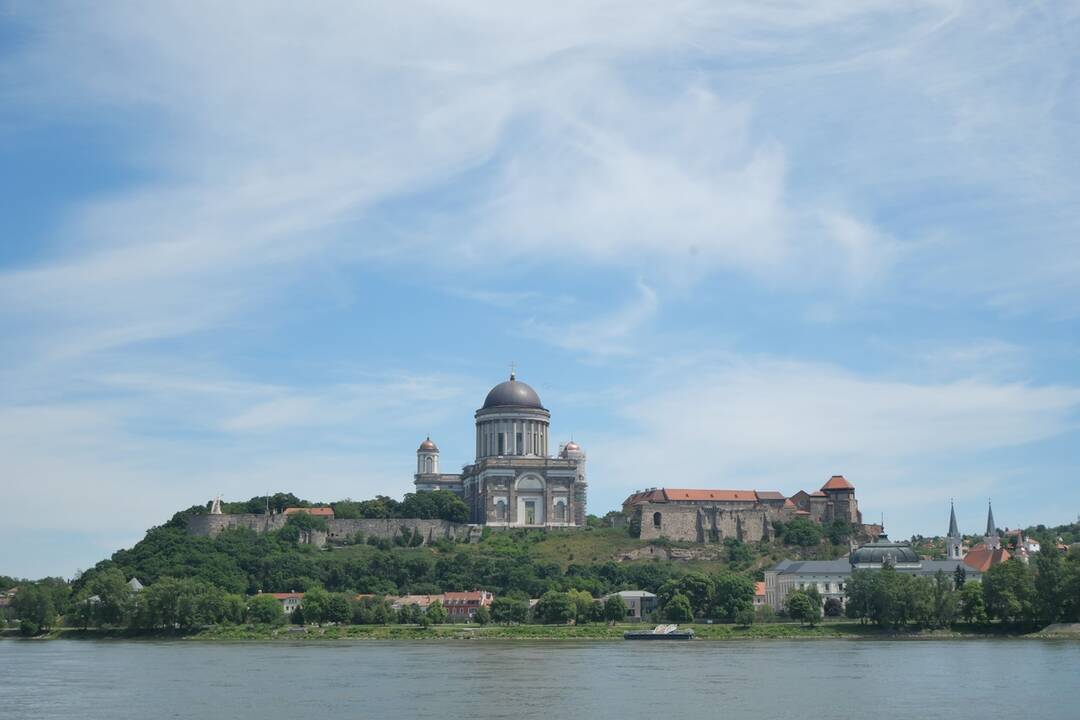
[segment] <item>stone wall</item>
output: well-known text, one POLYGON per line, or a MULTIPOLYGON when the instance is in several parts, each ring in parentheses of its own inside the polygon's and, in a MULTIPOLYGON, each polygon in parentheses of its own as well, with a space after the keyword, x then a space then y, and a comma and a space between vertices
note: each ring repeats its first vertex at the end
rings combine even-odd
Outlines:
POLYGON ((672 503, 641 503, 636 511, 640 513, 640 538, 644 540, 658 539, 662 537, 675 541, 700 542, 720 542, 727 538, 735 538, 745 542, 755 542, 772 539, 772 521, 785 519, 783 513, 762 505, 732 508, 719 505, 695 505, 672 503), (659 514, 659 528, 655 521, 659 514))
POLYGON ((435 540, 443 538, 458 540, 470 539, 471 525, 443 520, 427 519, 336 519, 328 521, 329 529, 328 539, 332 542, 339 542, 355 537, 358 531, 366 538, 373 537, 391 540, 405 529, 412 533, 419 532, 423 538, 424 544, 428 544, 435 540))
MULTIPOLYGON (((469 540, 479 533, 479 529, 469 525, 442 520, 422 519, 335 519, 327 521, 328 532, 312 530, 301 539, 311 544, 322 545, 328 542, 342 542, 355 537, 358 531, 366 538, 373 537, 391 540, 406 528, 410 533, 419 532, 425 545, 439 538, 469 540)), ((272 515, 254 514, 231 514, 213 515, 205 514, 190 517, 186 528, 191 535, 215 537, 226 529, 245 528, 261 533, 282 529, 287 519, 283 514, 272 515)))

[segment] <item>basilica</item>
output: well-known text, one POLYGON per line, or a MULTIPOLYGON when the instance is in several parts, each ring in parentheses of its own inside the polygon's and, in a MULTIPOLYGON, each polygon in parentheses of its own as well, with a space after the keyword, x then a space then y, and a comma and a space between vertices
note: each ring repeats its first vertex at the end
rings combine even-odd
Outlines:
POLYGON ((549 456, 549 432, 550 412, 544 408, 536 391, 511 373, 509 379, 490 389, 481 408, 476 411, 475 461, 463 468, 460 474, 441 473, 439 467, 439 447, 428 437, 417 449, 417 468, 414 480, 417 491, 448 490, 462 498, 469 509, 471 523, 497 527, 583 527, 586 519, 586 497, 585 454, 577 443, 570 441, 560 446, 557 456, 549 456))

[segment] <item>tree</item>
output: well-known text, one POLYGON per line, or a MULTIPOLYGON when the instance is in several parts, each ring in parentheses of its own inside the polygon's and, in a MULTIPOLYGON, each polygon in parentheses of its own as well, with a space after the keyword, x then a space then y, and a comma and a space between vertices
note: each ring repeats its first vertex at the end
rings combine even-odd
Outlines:
POLYGON ((1005 622, 1022 622, 1032 620, 1035 615, 1035 586, 1029 567, 1018 559, 1011 559, 1003 563, 991 567, 983 576, 982 585, 987 612, 990 617, 1005 622))
POLYGON ((713 617, 732 620, 743 610, 752 610, 755 591, 754 584, 749 578, 743 575, 730 572, 722 572, 714 578, 712 613, 713 617))
POLYGON ((248 616, 251 622, 259 624, 282 624, 285 618, 281 603, 271 595, 265 594, 261 594, 253 597, 248 605, 248 616))
POLYGON ((756 619, 756 615, 752 607, 748 607, 739 610, 735 616, 735 623, 744 627, 748 627, 754 623, 756 619))
MULTIPOLYGON (((392 608, 385 598, 380 596, 374 596, 360 599, 352 605, 351 619, 354 624, 371 625, 388 624, 393 618, 393 612, 392 608)), ((398 621, 404 624, 411 624, 419 621, 420 609, 418 605, 412 604, 401 608, 398 615, 398 621)))
POLYGON ((402 624, 413 624, 418 623, 422 613, 418 605, 414 604, 411 604, 402 606, 398 612, 398 622, 402 624))
POLYGON ((830 597, 825 600, 824 607, 824 615, 827 617, 840 617, 843 613, 843 604, 838 598, 830 597))
POLYGON ((330 602, 330 593, 321 587, 317 586, 306 591, 303 600, 303 606, 304 610, 303 617, 306 623, 320 624, 327 621, 327 613, 330 602))
POLYGON ((575 624, 586 624, 594 619, 596 614, 596 602, 592 595, 586 591, 576 590, 569 590, 568 594, 575 608, 574 617, 575 624))
POLYGON ((959 594, 954 590, 951 578, 940 570, 934 576, 932 582, 932 622, 937 627, 947 627, 953 623, 957 615, 959 600, 959 594))
POLYGON ((448 613, 440 601, 436 600, 429 605, 424 617, 430 622, 434 624, 441 624, 446 622, 448 618, 448 613))
POLYGON ((853 524, 845 520, 838 518, 828 525, 825 532, 831 544, 838 546, 846 545, 854 531, 853 524))
POLYGON ((820 608, 806 590, 791 590, 785 600, 785 610, 792 619, 798 620, 812 627, 820 619, 820 608))
POLYGON ((783 539, 786 544, 810 547, 819 544, 823 535, 823 531, 819 525, 805 518, 796 518, 785 525, 783 535, 783 539))
POLYGON ((569 593, 556 591, 548 591, 542 595, 536 606, 536 615, 544 624, 565 624, 576 618, 577 606, 569 593))
POLYGON ((98 601, 86 604, 93 609, 93 623, 99 625, 121 625, 126 622, 133 605, 133 593, 126 580, 123 572, 117 568, 110 568, 95 574, 85 587, 85 591, 92 597, 96 596, 98 601))
POLYGON ((959 600, 959 613, 969 623, 985 624, 988 620, 984 598, 983 590, 980 582, 968 582, 961 588, 959 600))
POLYGON ((473 618, 477 624, 484 626, 488 625, 492 619, 492 613, 488 606, 481 606, 476 611, 473 618))
POLYGON ((1066 587, 1066 576, 1064 564, 1060 553, 1053 544, 1043 545, 1035 557, 1035 576, 1034 583, 1038 618, 1043 623, 1048 625, 1057 622, 1063 611, 1066 587))
POLYGON ((324 609, 324 621, 334 623, 348 623, 352 617, 352 607, 348 596, 343 593, 331 593, 324 609))
POLYGON ((730 565, 739 568, 743 568, 749 565, 753 561, 754 555, 752 548, 750 546, 736 538, 729 537, 724 539, 723 543, 727 552, 727 558, 730 565))
POLYGON ((524 601, 508 597, 501 596, 494 599, 491 608, 492 618, 495 622, 508 625, 514 623, 523 623, 527 620, 528 614, 528 604, 524 601))
POLYGON ((622 597, 617 594, 613 594, 604 602, 604 618, 611 624, 622 621, 626 618, 628 608, 622 597))
POLYGON ((234 624, 240 624, 244 622, 247 612, 247 605, 246 600, 242 595, 236 594, 226 594, 224 597, 224 612, 223 617, 224 621, 234 624))
POLYGON ((20 621, 20 632, 25 635, 36 635, 53 627, 57 618, 57 610, 52 593, 40 583, 26 583, 20 587, 13 600, 12 605, 20 621))
POLYGON ((693 610, 690 600, 687 596, 677 592, 664 606, 664 615, 666 619, 672 622, 691 622, 693 619, 693 610))
POLYGON ((689 600, 694 616, 704 616, 709 612, 712 606, 715 585, 713 580, 701 573, 690 573, 680 578, 669 580, 661 585, 657 592, 658 597, 661 607, 665 607, 675 595, 683 595, 689 600))

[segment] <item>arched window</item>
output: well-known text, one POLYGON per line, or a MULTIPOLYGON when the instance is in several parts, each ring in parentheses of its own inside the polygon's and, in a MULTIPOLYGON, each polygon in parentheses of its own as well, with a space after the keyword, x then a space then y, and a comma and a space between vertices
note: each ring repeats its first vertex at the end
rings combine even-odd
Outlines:
POLYGON ((566 522, 566 504, 560 501, 555 503, 554 510, 555 508, 555 522, 566 522))
POLYGON ((661 526, 661 513, 656 511, 653 515, 653 524, 654 528, 659 529, 661 526))
POLYGON ((433 460, 430 456, 425 459, 425 473, 433 473, 433 460))
POLYGON ((505 500, 499 499, 495 505, 495 513, 497 521, 506 521, 507 510, 507 506, 505 500))
POLYGON ((526 491, 542 491, 544 488, 544 483, 539 477, 533 476, 524 476, 519 479, 516 484, 516 488, 519 492, 526 491))

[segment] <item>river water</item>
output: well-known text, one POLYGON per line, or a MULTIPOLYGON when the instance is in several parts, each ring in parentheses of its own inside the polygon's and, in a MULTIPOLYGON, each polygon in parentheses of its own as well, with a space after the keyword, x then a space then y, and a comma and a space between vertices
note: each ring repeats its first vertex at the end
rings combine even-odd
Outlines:
POLYGON ((411 642, 241 643, 0 640, 0 719, 258 718, 264 720, 380 718, 482 718, 547 719, 600 718, 671 720, 685 717, 739 719, 854 718, 872 720, 1027 718, 1043 720, 1080 718, 1080 642, 1019 640, 926 641, 598 642, 411 642))

